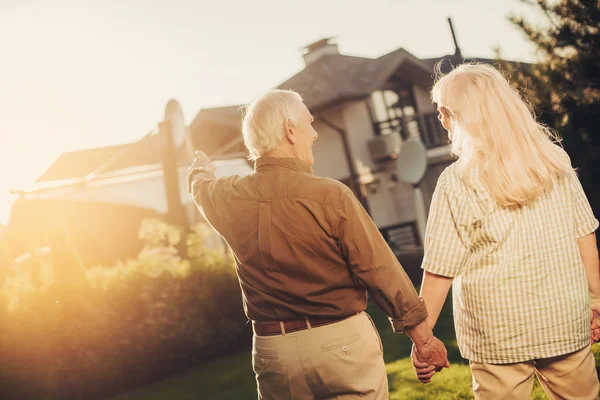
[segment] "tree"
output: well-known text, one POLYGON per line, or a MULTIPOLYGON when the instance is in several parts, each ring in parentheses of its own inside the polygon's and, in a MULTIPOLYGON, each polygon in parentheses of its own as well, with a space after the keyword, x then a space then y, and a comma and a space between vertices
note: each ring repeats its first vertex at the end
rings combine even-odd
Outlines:
POLYGON ((563 145, 571 157, 573 164, 579 168, 579 175, 596 215, 600 217, 600 2, 596 0, 520 0, 538 10, 544 17, 542 25, 534 25, 521 16, 508 17, 538 49, 539 62, 528 68, 513 68, 511 72, 515 83, 528 99, 541 120, 559 132, 563 138, 563 145))

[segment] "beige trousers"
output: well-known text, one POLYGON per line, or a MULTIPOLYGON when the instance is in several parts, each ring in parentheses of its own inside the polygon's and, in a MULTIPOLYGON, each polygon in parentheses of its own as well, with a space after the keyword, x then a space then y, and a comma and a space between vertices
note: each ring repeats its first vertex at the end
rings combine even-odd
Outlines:
POLYGON ((368 315, 363 312, 345 320, 332 324, 275 336, 253 336, 253 368, 256 375, 258 398, 266 400, 343 399, 383 400, 388 398, 388 385, 380 337, 368 315))
POLYGON ((535 374, 550 399, 585 400, 597 399, 600 388, 591 346, 587 346, 581 350, 561 356, 525 362, 510 364, 489 364, 474 362, 470 363, 473 379, 473 390, 476 400, 501 399, 529 399, 531 395, 535 374))

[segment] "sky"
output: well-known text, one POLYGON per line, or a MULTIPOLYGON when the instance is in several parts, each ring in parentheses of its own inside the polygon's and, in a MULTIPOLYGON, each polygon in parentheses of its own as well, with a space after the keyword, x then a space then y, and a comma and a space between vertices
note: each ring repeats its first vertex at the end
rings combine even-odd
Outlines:
POLYGON ((493 58, 496 46, 507 59, 530 61, 535 59, 534 49, 507 19, 508 14, 526 15, 535 22, 539 15, 518 0, 251 0, 121 0, 117 1, 55 0, 0 0, 0 224, 7 224, 13 196, 8 191, 30 186, 63 152, 131 142, 156 129, 168 100, 174 98, 180 102, 188 124, 202 108, 245 103, 262 92, 276 86, 304 68, 301 47, 324 37, 336 37, 341 54, 377 57, 402 47, 421 59, 453 53, 454 47, 446 19, 451 16, 463 55, 493 58))

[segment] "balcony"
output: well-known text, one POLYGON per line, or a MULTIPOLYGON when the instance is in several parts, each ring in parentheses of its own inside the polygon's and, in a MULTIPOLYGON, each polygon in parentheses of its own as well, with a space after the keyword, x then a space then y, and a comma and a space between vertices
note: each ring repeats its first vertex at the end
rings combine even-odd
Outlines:
POLYGON ((449 141, 447 131, 443 127, 438 119, 438 115, 437 111, 432 113, 424 114, 419 116, 420 124, 423 128, 421 132, 421 138, 427 149, 444 146, 448 145, 449 141))
POLYGON ((446 131, 441 124, 437 117, 437 111, 432 113, 418 114, 410 118, 404 118, 400 117, 374 123, 375 132, 380 135, 385 135, 398 132, 404 140, 410 137, 420 136, 426 148, 429 149, 448 145, 448 136, 446 131))

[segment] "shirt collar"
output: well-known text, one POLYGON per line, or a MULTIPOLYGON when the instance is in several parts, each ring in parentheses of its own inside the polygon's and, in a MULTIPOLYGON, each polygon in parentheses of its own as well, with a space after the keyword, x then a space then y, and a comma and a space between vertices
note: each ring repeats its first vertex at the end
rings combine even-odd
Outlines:
POLYGON ((299 172, 314 173, 311 167, 303 161, 295 158, 286 158, 264 157, 259 157, 255 162, 255 171, 272 169, 273 168, 287 168, 299 172))

